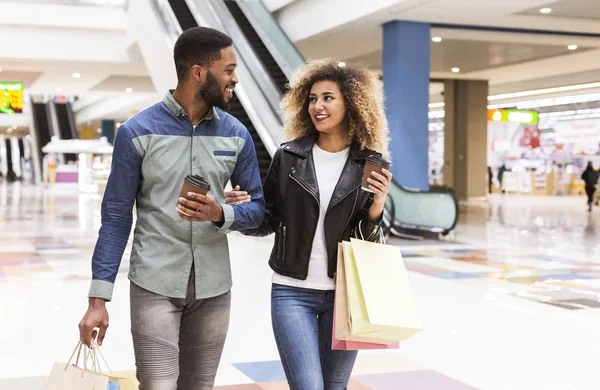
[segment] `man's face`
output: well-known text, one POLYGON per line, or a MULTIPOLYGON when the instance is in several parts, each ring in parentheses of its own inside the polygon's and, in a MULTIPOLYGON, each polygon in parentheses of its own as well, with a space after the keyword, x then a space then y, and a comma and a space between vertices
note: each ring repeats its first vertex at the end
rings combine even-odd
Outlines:
POLYGON ((221 50, 221 58, 213 63, 207 70, 205 82, 198 92, 197 97, 198 100, 203 100, 210 105, 223 109, 227 108, 229 101, 233 95, 233 90, 238 81, 235 71, 237 64, 237 58, 232 46, 230 46, 221 50))

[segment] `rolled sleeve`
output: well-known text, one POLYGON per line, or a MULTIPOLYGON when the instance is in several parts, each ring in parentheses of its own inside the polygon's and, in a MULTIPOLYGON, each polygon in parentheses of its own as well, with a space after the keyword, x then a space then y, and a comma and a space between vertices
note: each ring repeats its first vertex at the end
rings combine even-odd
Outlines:
POLYGON ((222 207, 223 208, 224 222, 221 227, 217 226, 218 230, 218 232, 222 234, 226 234, 229 233, 229 229, 235 220, 235 214, 234 209, 231 205, 223 204, 222 207))
POLYGON ((89 298, 101 298, 111 302, 112 299, 113 291, 114 287, 114 283, 109 282, 103 280, 93 279, 91 283, 90 289, 88 295, 89 298))

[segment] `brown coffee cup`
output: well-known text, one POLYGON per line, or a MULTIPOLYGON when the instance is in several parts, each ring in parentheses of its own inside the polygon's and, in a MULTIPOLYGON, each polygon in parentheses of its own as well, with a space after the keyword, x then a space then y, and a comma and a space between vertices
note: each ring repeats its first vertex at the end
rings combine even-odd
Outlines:
MULTIPOLYGON (((198 175, 188 175, 185 179, 179 196, 189 200, 194 200, 186 196, 188 192, 198 193, 204 195, 206 195, 210 190, 210 184, 202 177, 198 175)), ((184 207, 191 210, 188 206, 182 205, 184 207)))
POLYGON ((370 184, 368 181, 368 177, 376 180, 370 173, 374 171, 385 176, 382 171, 382 169, 387 169, 390 167, 390 163, 383 158, 378 155, 371 155, 366 158, 366 162, 364 167, 363 176, 362 187, 363 191, 374 192, 368 188, 370 184))

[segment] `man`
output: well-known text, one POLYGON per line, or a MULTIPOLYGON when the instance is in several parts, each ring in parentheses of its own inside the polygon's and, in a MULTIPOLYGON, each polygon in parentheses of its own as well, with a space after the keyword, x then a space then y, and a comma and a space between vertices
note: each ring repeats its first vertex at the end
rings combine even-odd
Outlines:
POLYGON ((121 126, 116 136, 112 167, 102 205, 102 224, 92 260, 93 278, 89 294, 89 307, 79 326, 81 341, 88 345, 95 336, 101 345, 108 326, 108 314, 104 304, 112 298, 113 285, 132 225, 132 207, 136 201, 137 217, 129 270, 130 288, 131 326, 140 389, 212 389, 229 323, 231 274, 226 233, 230 230, 243 230, 259 225, 264 215, 264 202, 260 177, 253 142, 246 128, 237 120, 222 110, 227 104, 237 83, 235 55, 230 37, 210 28, 193 28, 185 31, 175 44, 174 57, 178 80, 177 88, 167 93, 164 100, 137 114, 121 126), (190 193, 194 201, 184 200, 178 195, 187 174, 202 175, 211 185, 211 191, 206 196, 190 193), (224 186, 230 180, 246 189, 252 201, 241 205, 225 205, 224 186))

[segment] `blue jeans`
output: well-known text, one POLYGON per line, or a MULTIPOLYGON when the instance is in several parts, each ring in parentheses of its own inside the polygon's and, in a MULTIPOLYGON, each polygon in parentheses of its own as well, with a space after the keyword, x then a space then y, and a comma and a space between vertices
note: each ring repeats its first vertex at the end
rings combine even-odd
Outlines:
POLYGON ((335 290, 326 291, 300 288, 273 284, 272 289, 271 306, 273 330, 281 359, 289 385, 291 390, 346 390, 357 355, 357 351, 340 351, 331 349, 332 341, 333 309, 335 290))

